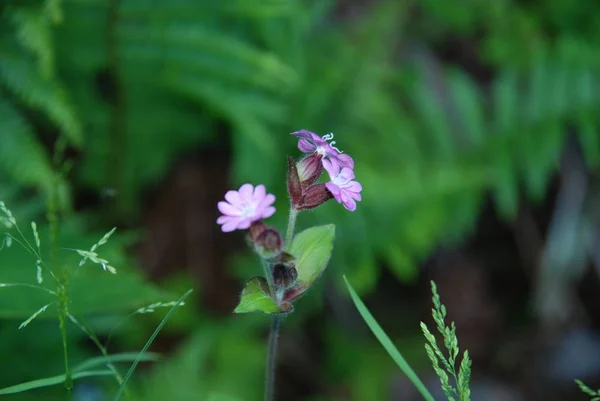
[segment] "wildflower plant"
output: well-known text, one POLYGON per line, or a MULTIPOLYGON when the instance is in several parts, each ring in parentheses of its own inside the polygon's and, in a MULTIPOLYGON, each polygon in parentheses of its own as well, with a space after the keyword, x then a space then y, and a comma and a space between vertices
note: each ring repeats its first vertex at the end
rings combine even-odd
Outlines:
POLYGON ((334 146, 333 133, 321 137, 307 129, 290 133, 298 138, 298 149, 305 154, 298 160, 288 156, 287 189, 290 202, 287 231, 284 239, 278 230, 265 224, 263 220, 272 216, 276 211, 274 206, 275 196, 267 193, 264 185, 243 184, 238 190, 230 190, 225 195, 225 200, 218 203, 217 207, 222 214, 217 221, 223 232, 246 230, 248 242, 261 261, 263 275, 254 277, 246 282, 234 313, 262 312, 273 316, 268 352, 265 397, 266 401, 273 400, 275 358, 281 317, 294 311, 294 303, 307 292, 324 271, 331 257, 336 226, 332 224, 311 227, 295 235, 295 226, 298 215, 301 211, 315 209, 333 198, 351 212, 357 209, 356 202, 361 201, 362 184, 354 180, 354 160, 334 146), (324 170, 328 178, 321 182, 324 170))

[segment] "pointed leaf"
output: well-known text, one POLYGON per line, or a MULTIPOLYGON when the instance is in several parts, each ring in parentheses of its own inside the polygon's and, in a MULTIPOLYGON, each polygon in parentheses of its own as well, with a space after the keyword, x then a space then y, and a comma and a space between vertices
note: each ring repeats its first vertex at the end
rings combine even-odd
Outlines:
POLYGON ((424 384, 416 374, 392 342, 391 340, 372 315, 353 288, 345 276, 343 278, 347 287, 353 302, 365 322, 390 356, 394 361, 427 401, 435 401, 435 399, 424 384))
POLYGON ((290 252, 295 258, 296 269, 298 274, 298 283, 307 289, 318 279, 325 269, 330 259, 333 248, 333 242, 335 234, 335 225, 331 224, 322 226, 313 227, 303 231, 294 237, 290 252))
MULTIPOLYGON (((0 389, 0 395, 12 394, 30 390, 37 388, 51 386, 63 383, 67 379, 65 374, 57 375, 57 376, 34 380, 16 385, 0 389)), ((74 380, 82 378, 100 376, 110 376, 114 373, 110 370, 96 370, 94 371, 85 371, 77 372, 72 375, 72 379, 74 380)))
POLYGON ((277 304, 274 299, 270 296, 267 281, 262 277, 254 277, 247 282, 242 293, 239 303, 233 313, 246 313, 260 311, 266 314, 287 313, 291 312, 293 310, 293 306, 288 303, 277 304))

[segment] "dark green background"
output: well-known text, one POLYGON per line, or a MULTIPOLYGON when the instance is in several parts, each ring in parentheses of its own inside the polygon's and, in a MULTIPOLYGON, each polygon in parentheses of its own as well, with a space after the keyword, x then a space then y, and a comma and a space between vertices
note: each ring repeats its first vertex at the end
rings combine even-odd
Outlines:
MULTIPOLYGON (((196 292, 168 323, 152 349, 166 355, 160 363, 139 365, 131 389, 142 400, 261 400, 267 319, 266 315, 231 315, 244 281, 260 272, 258 261, 246 250, 242 235, 220 233, 216 205, 226 191, 247 182, 264 184, 276 197, 277 214, 268 221, 284 231, 286 219, 285 155, 301 156, 289 132, 302 129, 335 134, 336 145, 354 158, 364 197, 353 214, 333 201, 299 218, 299 229, 318 224, 336 223, 335 251, 327 272, 284 322, 281 343, 278 392, 280 400, 414 400, 418 397, 360 319, 340 282, 345 273, 400 349, 430 386, 438 388, 423 348, 418 321, 429 319, 428 279, 434 279, 457 327, 461 346, 473 352, 474 400, 561 400, 582 399, 571 379, 593 382, 600 374, 596 327, 599 320, 597 266, 600 145, 600 3, 593 1, 438 0, 322 1, 278 0, 5 0, 0 3, 0 194, 30 239, 29 221, 35 220, 41 228, 43 253, 48 242, 45 212, 49 195, 58 191, 62 215, 61 247, 88 249, 114 225, 119 229, 100 253, 119 269, 115 277, 88 263, 72 282, 72 312, 87 318, 104 341, 122 318, 142 305, 174 300, 190 287, 196 292), (65 139, 68 172, 56 182, 52 159, 58 137, 65 139), (584 347, 575 363, 559 355, 576 355, 572 344, 584 347), (493 389, 515 392, 503 399, 493 389)), ((19 288, 0 289, 0 387, 62 373, 59 328, 51 308, 23 330, 16 327, 47 301, 43 293, 19 288)), ((139 351, 166 311, 125 319, 110 336, 109 351, 139 351)), ((0 282, 35 282, 35 259, 15 245, 0 252, 0 282)), ((82 381, 73 396, 78 400, 109 399, 117 387, 111 379, 82 381)), ((98 354, 86 336, 70 326, 72 363, 98 354)), ((64 390, 59 387, 4 397, 13 400, 64 399, 64 390)), ((72 251, 60 249, 60 263, 73 268, 80 259, 72 251)))

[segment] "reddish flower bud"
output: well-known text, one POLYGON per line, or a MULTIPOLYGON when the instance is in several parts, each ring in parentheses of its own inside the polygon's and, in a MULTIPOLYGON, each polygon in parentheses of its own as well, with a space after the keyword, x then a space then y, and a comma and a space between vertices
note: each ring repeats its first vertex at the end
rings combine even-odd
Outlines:
POLYGON ((296 210, 307 210, 315 208, 319 206, 329 200, 333 198, 333 196, 324 183, 313 185, 311 187, 307 188, 304 194, 302 205, 296 210))
POLYGON ((274 229, 270 228, 265 228, 256 238, 253 242, 255 249, 260 256, 266 259, 275 257, 281 253, 283 245, 283 241, 278 231, 274 229))
POLYGON ((294 256, 287 252, 284 251, 276 255, 268 260, 268 262, 274 264, 281 263, 285 263, 293 261, 295 258, 294 256))
POLYGON ((252 242, 255 242, 258 237, 266 228, 266 227, 262 221, 257 221, 252 223, 249 229, 248 235, 248 239, 252 242))
POLYGON ((314 153, 310 155, 305 157, 296 164, 298 175, 303 189, 307 188, 315 182, 320 176, 323 170, 322 162, 321 161, 323 157, 322 154, 314 153))
POLYGON ((304 285, 300 284, 298 284, 286 290, 282 299, 285 302, 291 302, 295 301, 305 294, 308 289, 304 285))
POLYGON ((303 194, 302 187, 296 166, 296 164, 293 159, 293 158, 288 156, 288 173, 287 182, 288 192, 291 199, 291 204, 294 209, 301 210, 297 208, 300 207, 302 203, 302 198, 303 194))
POLYGON ((293 286, 296 282, 298 275, 294 264, 292 262, 288 264, 277 264, 272 267, 272 273, 273 281, 276 287, 283 290, 287 289, 293 286))

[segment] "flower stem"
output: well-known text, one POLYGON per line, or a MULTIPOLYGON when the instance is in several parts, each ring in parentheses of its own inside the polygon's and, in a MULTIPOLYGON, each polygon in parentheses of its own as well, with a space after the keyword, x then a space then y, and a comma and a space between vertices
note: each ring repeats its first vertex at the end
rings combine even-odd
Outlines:
POLYGON ((265 401, 273 401, 274 399, 275 378, 276 366, 276 360, 278 341, 281 318, 279 315, 273 315, 271 328, 269 338, 267 359, 265 391, 265 401))
POLYGON ((294 233, 296 221, 297 219, 298 211, 291 207, 289 216, 288 220, 288 224, 286 236, 285 241, 285 249, 288 250, 290 249, 294 233))
POLYGON ((263 266, 263 272, 266 278, 270 292, 273 297, 275 297, 276 291, 275 293, 275 288, 273 280, 273 276, 270 267, 269 263, 264 259, 261 258, 262 268, 263 266))
MULTIPOLYGON (((279 333, 281 318, 279 315, 273 315, 271 328, 269 338, 266 369, 265 392, 265 401, 273 401, 274 399, 275 378, 276 368, 276 359, 279 333)), ((293 238, 298 211, 291 207, 288 220, 288 224, 285 241, 285 250, 289 250, 293 238)), ((274 288, 272 281, 272 275, 268 268, 268 264, 262 264, 265 270, 265 274, 269 283, 270 288, 274 288)))

